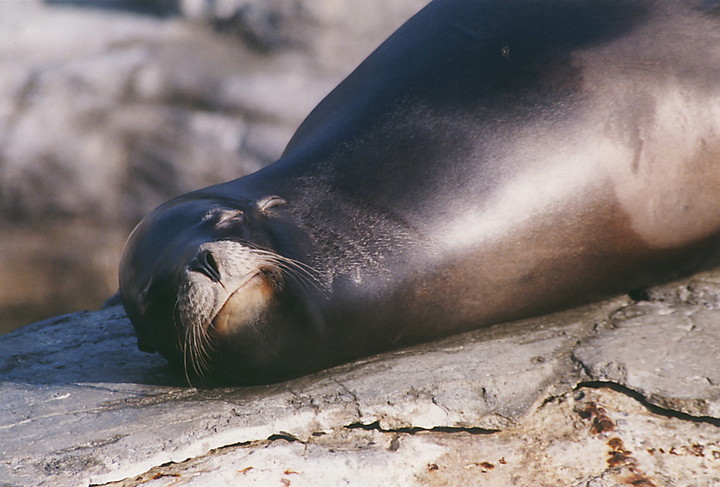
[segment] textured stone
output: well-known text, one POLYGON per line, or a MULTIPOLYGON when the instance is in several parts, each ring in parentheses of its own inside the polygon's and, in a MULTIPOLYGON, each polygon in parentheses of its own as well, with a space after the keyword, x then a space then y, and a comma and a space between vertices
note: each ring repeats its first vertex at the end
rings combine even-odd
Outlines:
POLYGON ((376 356, 280 384, 242 388, 197 389, 184 385, 159 356, 138 352, 132 330, 121 308, 73 314, 31 325, 0 338, 0 393, 5 407, 0 411, 0 482, 10 485, 87 485, 118 481, 120 485, 202 485, 240 482, 244 485, 418 485, 462 485, 481 481, 485 485, 608 487, 621 485, 709 487, 720 480, 720 424, 716 348, 718 312, 696 304, 653 302, 632 303, 625 297, 525 321, 490 327, 429 344, 376 356))
POLYGON ((0 338, 2 381, 0 391, 10 409, 0 420, 6 437, 1 447, 4 460, 0 465, 0 476, 22 484, 52 473, 52 485, 77 485, 78 481, 100 482, 135 475, 157 465, 201 455, 214 448, 242 442, 265 440, 277 433, 306 441, 313 433, 331 431, 348 425, 377 424, 383 428, 441 427, 498 429, 514 425, 527 410, 571 373, 570 349, 596 317, 618 305, 613 302, 535 321, 485 329, 434 344, 374 357, 290 382, 265 387, 201 390, 183 387, 158 357, 136 351, 131 327, 118 307, 99 312, 70 315, 27 327, 0 338))
POLYGON ((637 303, 620 310, 611 321, 611 327, 600 332, 575 351, 575 356, 585 369, 592 380, 613 382, 627 387, 643 395, 650 402, 659 406, 697 416, 708 416, 720 418, 720 330, 720 316, 719 312, 688 305, 670 305, 663 303, 637 303))

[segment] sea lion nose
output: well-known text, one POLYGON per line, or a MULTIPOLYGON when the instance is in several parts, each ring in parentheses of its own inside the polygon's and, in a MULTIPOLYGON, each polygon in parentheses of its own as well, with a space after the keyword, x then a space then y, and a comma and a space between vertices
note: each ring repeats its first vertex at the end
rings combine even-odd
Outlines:
POLYGON ((220 282, 221 278, 220 270, 217 262, 212 253, 208 250, 203 250, 191 261, 188 267, 191 271, 202 273, 214 282, 220 282))

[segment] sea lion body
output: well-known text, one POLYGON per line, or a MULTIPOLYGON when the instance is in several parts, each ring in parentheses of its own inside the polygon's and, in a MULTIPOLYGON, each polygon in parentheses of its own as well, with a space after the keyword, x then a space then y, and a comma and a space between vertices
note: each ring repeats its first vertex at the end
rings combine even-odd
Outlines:
POLYGON ((143 344, 149 345, 190 374, 224 382, 255 383, 282 380, 377 352, 491 324, 548 312, 639 288, 719 263, 720 247, 720 1, 570 0, 436 0, 392 35, 309 115, 277 162, 249 176, 184 195, 156 209, 133 232, 124 252, 120 275, 122 300, 143 344))

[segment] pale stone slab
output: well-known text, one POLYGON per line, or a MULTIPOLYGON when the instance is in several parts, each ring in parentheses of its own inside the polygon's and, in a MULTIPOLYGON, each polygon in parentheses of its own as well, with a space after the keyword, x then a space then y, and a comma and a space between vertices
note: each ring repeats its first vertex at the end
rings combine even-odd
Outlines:
POLYGON ((0 390, 6 406, 0 415, 1 443, 0 479, 19 485, 76 485, 122 479, 170 461, 176 462, 208 453, 211 449, 242 442, 263 440, 278 434, 304 440, 319 432, 326 432, 354 424, 378 424, 385 428, 445 427, 499 429, 515 425, 533 404, 552 391, 573 386, 571 352, 575 343, 592 328, 592 323, 624 301, 614 301, 536 320, 493 327, 432 344, 379 356, 285 383, 263 387, 199 390, 183 386, 159 357, 136 351, 131 327, 120 308, 70 315, 29 326, 0 338, 0 390))
POLYGON ((110 485, 114 487, 176 487, 218 485, 315 487, 320 486, 439 486, 481 485, 485 487, 614 487, 625 486, 656 487, 713 487, 720 484, 720 433, 717 425, 655 415, 631 398, 613 390, 582 388, 533 408, 520 425, 493 434, 464 431, 396 431, 341 429, 326 435, 314 436, 303 442, 277 439, 224 448, 183 463, 155 468, 141 476, 110 485), (598 420, 603 422, 603 431, 597 431, 598 420))

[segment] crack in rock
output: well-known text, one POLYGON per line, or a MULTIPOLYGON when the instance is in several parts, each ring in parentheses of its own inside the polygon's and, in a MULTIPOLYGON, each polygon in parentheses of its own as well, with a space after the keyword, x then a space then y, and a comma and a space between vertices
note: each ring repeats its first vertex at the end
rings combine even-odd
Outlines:
POLYGON ((626 386, 618 383, 607 381, 588 381, 579 383, 576 389, 589 388, 596 389, 607 388, 625 395, 636 401, 645 407, 651 413, 670 418, 674 418, 697 423, 704 423, 720 427, 720 418, 709 416, 699 416, 693 415, 674 409, 662 407, 651 401, 641 393, 626 386))
POLYGON ((363 416, 362 410, 360 405, 360 401, 357 395, 345 385, 345 384, 333 377, 331 380, 350 396, 353 402, 358 420, 362 420, 363 416))
POLYGON ((718 312, 697 306, 659 302, 641 302, 622 307, 610 315, 610 328, 584 338, 572 352, 571 360, 580 372, 580 379, 589 382, 612 382, 641 394, 646 402, 668 410, 675 410, 696 417, 720 418, 720 388, 716 385, 720 380, 715 362, 720 344, 720 337, 717 332, 718 312))
POLYGON ((420 427, 387 428, 383 428, 378 420, 370 424, 361 423, 354 423, 343 427, 348 430, 359 429, 368 431, 372 430, 384 433, 392 433, 415 434, 419 432, 459 433, 463 432, 475 435, 480 435, 493 434, 502 431, 497 429, 487 429, 479 427, 461 427, 439 426, 430 428, 420 427))

